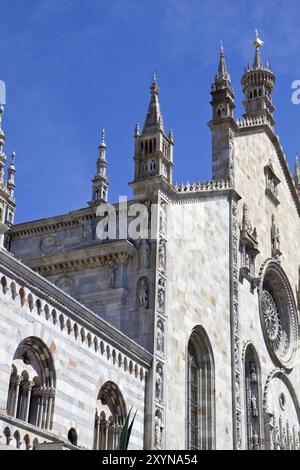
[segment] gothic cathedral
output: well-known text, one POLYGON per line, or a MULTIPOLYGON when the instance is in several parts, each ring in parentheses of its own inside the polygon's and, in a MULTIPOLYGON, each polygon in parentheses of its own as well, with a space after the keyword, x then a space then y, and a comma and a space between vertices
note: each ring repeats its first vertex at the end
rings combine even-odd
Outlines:
POLYGON ((300 168, 296 160, 294 175, 290 172, 283 149, 275 132, 273 94, 275 76, 270 66, 262 62, 260 52, 262 41, 257 37, 254 44, 255 54, 253 65, 248 65, 242 78, 245 112, 239 120, 234 117, 235 98, 222 46, 218 70, 211 89, 212 181, 173 184, 173 131, 166 131, 160 107, 158 81, 153 77, 149 107, 143 129, 136 125, 134 136, 134 178, 130 183, 133 193, 125 214, 119 203, 108 205, 107 149, 103 130, 90 201, 85 208, 50 218, 14 225, 15 201, 15 154, 11 160, 5 181, 5 135, 2 129, 2 108, 0 114, 0 394, 0 448, 39 449, 117 449, 123 425, 131 408, 137 412, 129 444, 130 449, 163 449, 176 450, 237 449, 262 450, 300 449, 300 408, 299 323, 300 301, 300 168), (147 230, 137 240, 127 229, 136 205, 146 208, 147 230), (105 240, 99 237, 98 228, 107 207, 115 213, 118 230, 105 240))

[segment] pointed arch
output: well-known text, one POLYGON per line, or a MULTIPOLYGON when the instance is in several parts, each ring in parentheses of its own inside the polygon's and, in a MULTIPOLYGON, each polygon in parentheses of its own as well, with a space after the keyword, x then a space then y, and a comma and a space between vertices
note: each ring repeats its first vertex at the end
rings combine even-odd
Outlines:
POLYGON ((208 450, 215 449, 216 426, 215 421, 215 366, 213 352, 210 341, 206 332, 202 326, 196 326, 191 333, 188 343, 187 374, 187 437, 188 450, 208 450))

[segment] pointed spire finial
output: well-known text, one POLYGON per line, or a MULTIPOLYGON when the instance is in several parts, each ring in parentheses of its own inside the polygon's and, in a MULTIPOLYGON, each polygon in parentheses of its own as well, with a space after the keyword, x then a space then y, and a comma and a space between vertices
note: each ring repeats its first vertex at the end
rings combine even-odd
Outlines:
POLYGON ((216 90, 230 86, 231 82, 231 78, 228 72, 226 64, 223 43, 224 42, 220 41, 220 55, 219 60, 218 71, 215 77, 214 87, 216 90))
POLYGON ((264 45, 264 42, 260 39, 258 30, 257 29, 255 30, 256 38, 254 42, 254 46, 255 48, 259 48, 264 45))
POLYGON ((15 162, 16 153, 17 152, 13 151, 11 157, 11 159, 10 166, 14 166, 15 162))
POLYGON ((155 70, 152 75, 152 81, 151 90, 151 94, 155 94, 158 95, 159 91, 158 85, 157 82, 157 71, 155 70))
POLYGON ((260 49, 260 47, 264 45, 264 42, 259 38, 259 34, 258 30, 255 31, 256 35, 256 38, 254 42, 255 51, 255 55, 253 67, 254 69, 258 69, 261 68, 260 49))
POLYGON ((99 148, 105 149, 107 148, 105 142, 105 130, 106 129, 102 128, 101 133, 101 142, 99 148))
POLYGON ((136 123, 135 128, 135 137, 137 137, 141 134, 140 133, 139 123, 136 123))
POLYGON ((163 121, 160 109, 158 94, 159 96, 159 88, 157 82, 157 74, 156 70, 153 74, 153 79, 152 84, 150 89, 151 91, 151 97, 145 122, 143 132, 150 130, 152 131, 157 128, 163 131, 164 130, 163 125, 163 121))
POLYGON ((2 150, 4 143, 5 139, 5 135, 2 128, 2 120, 4 109, 4 108, 1 104, 0 106, 0 155, 2 154, 2 150))

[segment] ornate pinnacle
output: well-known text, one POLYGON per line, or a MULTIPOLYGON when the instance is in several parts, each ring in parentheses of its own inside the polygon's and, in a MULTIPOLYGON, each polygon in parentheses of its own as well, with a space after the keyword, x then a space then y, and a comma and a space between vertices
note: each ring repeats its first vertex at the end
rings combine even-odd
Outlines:
POLYGON ((13 151, 11 157, 10 167, 14 167, 15 161, 16 153, 17 152, 13 151))
POLYGON ((101 133, 101 142, 100 147, 102 148, 106 148, 105 139, 105 130, 106 129, 102 128, 101 133))
POLYGON ((256 31, 256 38, 254 42, 255 52, 255 57, 253 67, 254 69, 258 69, 261 68, 260 49, 260 47, 264 45, 264 42, 259 38, 259 34, 257 29, 256 31))
POLYGON ((220 47, 220 53, 218 69, 213 86, 215 90, 226 87, 230 87, 231 82, 231 78, 229 73, 228 72, 226 64, 225 57, 224 49, 222 41, 221 40, 220 47))
POLYGON ((4 133, 2 129, 2 120, 4 109, 4 108, 1 104, 0 107, 0 153, 5 139, 5 137, 4 133))

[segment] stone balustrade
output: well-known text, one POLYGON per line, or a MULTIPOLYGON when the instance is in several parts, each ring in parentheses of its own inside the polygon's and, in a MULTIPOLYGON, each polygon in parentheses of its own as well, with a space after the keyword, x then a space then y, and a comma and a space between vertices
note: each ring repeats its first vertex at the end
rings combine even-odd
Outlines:
POLYGON ((0 412, 0 450, 12 449, 13 450, 39 450, 39 447, 43 447, 55 450, 78 450, 79 448, 73 445, 68 441, 62 438, 60 438, 49 432, 0 412))

